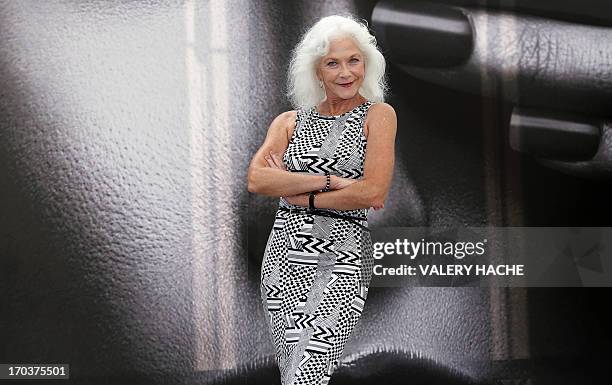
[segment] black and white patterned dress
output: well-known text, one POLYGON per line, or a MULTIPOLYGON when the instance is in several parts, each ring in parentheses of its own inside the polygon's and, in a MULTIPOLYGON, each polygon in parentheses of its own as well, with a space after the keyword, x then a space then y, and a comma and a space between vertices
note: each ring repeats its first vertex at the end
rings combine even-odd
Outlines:
MULTIPOLYGON (((326 385, 338 364, 346 342, 360 318, 367 295, 373 269, 373 252, 370 233, 349 220, 323 216, 283 211, 280 207, 297 208, 280 197, 279 207, 267 242, 261 272, 261 295, 273 343, 283 385, 326 385)), ((372 103, 368 101, 348 112, 337 116, 321 116, 314 107, 308 111, 298 110, 295 130, 282 160, 289 171, 323 175, 327 172, 343 177, 358 179, 362 177, 367 140, 363 132, 365 117, 372 103)), ((329 210, 335 213, 366 218, 368 209, 343 210, 329 210)), ((365 220, 358 223, 368 226, 365 220)))

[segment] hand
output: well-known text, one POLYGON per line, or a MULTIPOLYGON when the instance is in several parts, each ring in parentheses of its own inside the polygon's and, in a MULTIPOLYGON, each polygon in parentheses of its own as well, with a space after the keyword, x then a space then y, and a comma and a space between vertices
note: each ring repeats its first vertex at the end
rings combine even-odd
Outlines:
POLYGON ((295 194, 297 195, 283 197, 288 203, 292 205, 303 206, 307 207, 308 205, 309 194, 308 193, 304 193, 302 194, 295 194))
POLYGON ((378 206, 375 206, 371 207, 375 210, 378 210, 384 208, 384 203, 378 206))
POLYGON ((268 167, 275 168, 283 170, 287 170, 279 154, 270 151, 268 155, 264 156, 268 164, 268 167))
MULTIPOLYGON (((287 170, 280 156, 276 153, 270 151, 269 154, 265 155, 265 159, 268 167, 283 170, 287 170)), ((296 195, 283 197, 289 204, 293 205, 297 205, 300 198, 301 193, 296 195)))
POLYGON ((334 175, 330 175, 330 189, 333 190, 337 190, 345 188, 358 181, 357 179, 345 178, 334 175))

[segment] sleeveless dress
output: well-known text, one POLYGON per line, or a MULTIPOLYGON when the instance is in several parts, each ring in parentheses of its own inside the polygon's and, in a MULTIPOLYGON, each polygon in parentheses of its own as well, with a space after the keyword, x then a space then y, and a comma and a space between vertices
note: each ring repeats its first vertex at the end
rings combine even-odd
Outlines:
MULTIPOLYGON (((374 261, 370 233, 353 222, 343 219, 317 215, 284 211, 279 208, 305 208, 292 205, 281 197, 273 226, 266 245, 261 272, 260 293, 271 337, 275 347, 275 355, 280 371, 282 385, 326 385, 338 364, 346 342, 360 318, 367 297, 374 261)), ((372 103, 368 101, 343 115, 331 116, 319 115, 314 107, 307 111, 298 110, 295 129, 282 161, 289 171, 323 175, 328 172, 332 175, 358 179, 362 177, 367 140, 363 132, 363 122, 372 103)), ((368 209, 342 210, 322 209, 340 214, 367 218, 368 209)), ((367 219, 358 223, 367 226, 367 219)))

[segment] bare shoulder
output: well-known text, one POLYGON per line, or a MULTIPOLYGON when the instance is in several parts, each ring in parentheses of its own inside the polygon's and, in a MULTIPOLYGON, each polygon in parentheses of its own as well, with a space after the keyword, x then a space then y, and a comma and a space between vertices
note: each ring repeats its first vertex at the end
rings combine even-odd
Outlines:
POLYGON ((286 123, 292 130, 295 125, 297 117, 297 111, 295 110, 291 110, 283 113, 284 116, 286 121, 286 123))
POLYGON ((366 119, 364 123, 364 133, 367 137, 370 128, 382 126, 390 126, 390 130, 395 130, 397 123, 397 118, 395 110, 390 104, 383 102, 379 102, 371 105, 368 111, 366 119))
POLYGON ((287 138, 290 138, 294 128, 297 115, 297 110, 289 110, 281 113, 273 119, 269 129, 270 131, 279 132, 284 132, 287 136, 287 138))
POLYGON ((295 110, 289 110, 291 111, 286 111, 280 114, 279 116, 282 120, 283 124, 283 126, 287 135, 287 138, 289 141, 292 136, 295 127, 297 116, 297 111, 295 110))
POLYGON ((272 125, 276 126, 280 126, 287 127, 292 121, 294 122, 297 116, 297 111, 293 110, 289 110, 291 111, 286 111, 281 113, 277 116, 276 116, 272 122, 272 125))
POLYGON ((385 102, 381 102, 379 103, 374 103, 370 108, 368 114, 368 118, 381 119, 381 118, 385 119, 396 119, 396 113, 394 108, 389 104, 385 102))

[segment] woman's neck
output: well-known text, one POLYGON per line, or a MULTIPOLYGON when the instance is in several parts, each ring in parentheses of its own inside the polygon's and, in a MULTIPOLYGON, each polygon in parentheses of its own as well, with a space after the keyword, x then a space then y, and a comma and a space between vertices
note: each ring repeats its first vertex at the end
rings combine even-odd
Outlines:
POLYGON ((346 112, 351 110, 356 107, 359 106, 367 101, 364 97, 358 94, 356 96, 350 99, 336 99, 336 100, 328 98, 322 102, 318 108, 318 112, 323 115, 340 115, 346 112))

